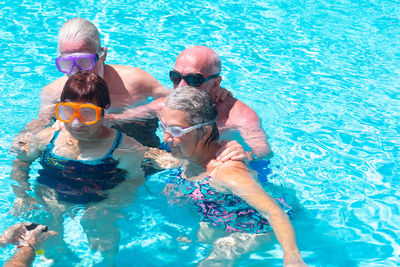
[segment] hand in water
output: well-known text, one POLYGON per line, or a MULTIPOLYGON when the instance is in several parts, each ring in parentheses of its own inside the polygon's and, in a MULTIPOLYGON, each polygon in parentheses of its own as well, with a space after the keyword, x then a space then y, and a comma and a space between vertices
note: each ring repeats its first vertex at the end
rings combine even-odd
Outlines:
POLYGON ((30 224, 28 223, 18 223, 8 227, 0 237, 0 244, 16 244, 23 240, 23 236, 27 231, 26 226, 30 224))
POLYGON ((33 137, 33 136, 31 133, 27 132, 23 133, 22 133, 15 137, 9 150, 11 154, 18 155, 24 153, 26 153, 28 150, 29 152, 29 144, 32 143, 33 137))
POLYGON ((292 252, 294 253, 286 254, 285 252, 283 259, 284 259, 283 266, 286 267, 307 267, 307 266, 304 262, 300 253, 301 252, 292 252))
POLYGON ((242 161, 246 163, 250 160, 249 156, 249 152, 244 151, 243 147, 236 141, 232 141, 222 141, 221 143, 221 147, 216 153, 217 160, 224 162, 231 160, 242 161))
POLYGON ((50 237, 51 237, 58 234, 57 232, 53 231, 48 231, 48 230, 47 226, 38 224, 33 230, 27 231, 25 233, 22 237, 23 241, 19 244, 23 246, 25 245, 30 246, 35 249, 37 249, 39 245, 50 237))

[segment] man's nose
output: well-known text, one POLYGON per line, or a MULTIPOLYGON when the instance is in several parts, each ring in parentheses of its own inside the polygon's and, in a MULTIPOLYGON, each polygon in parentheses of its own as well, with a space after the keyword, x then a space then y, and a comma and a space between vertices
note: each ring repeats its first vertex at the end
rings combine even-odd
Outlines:
POLYGON ((181 87, 186 86, 188 85, 184 79, 182 78, 180 82, 177 87, 181 87))
POLYGON ((69 77, 75 74, 80 71, 82 70, 77 66, 73 66, 72 70, 70 71, 72 72, 66 75, 69 77))

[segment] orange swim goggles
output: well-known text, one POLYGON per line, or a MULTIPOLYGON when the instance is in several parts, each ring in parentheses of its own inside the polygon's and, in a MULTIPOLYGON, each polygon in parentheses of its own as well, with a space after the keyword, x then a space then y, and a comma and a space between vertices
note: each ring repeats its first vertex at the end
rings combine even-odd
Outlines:
POLYGON ((69 123, 77 116, 83 124, 87 125, 91 125, 97 123, 101 117, 102 113, 102 108, 92 104, 84 103, 66 102, 62 102, 57 104, 55 108, 55 114, 57 119, 65 123, 69 123))

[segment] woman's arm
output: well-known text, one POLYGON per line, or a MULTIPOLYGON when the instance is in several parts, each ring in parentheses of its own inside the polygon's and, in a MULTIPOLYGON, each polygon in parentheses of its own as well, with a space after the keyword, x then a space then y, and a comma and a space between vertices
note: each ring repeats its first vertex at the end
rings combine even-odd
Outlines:
POLYGON ((298 248, 296 242, 294 230, 287 216, 279 206, 249 174, 245 165, 239 161, 229 161, 222 165, 215 174, 215 176, 222 186, 243 199, 251 206, 260 212, 269 222, 284 252, 284 264, 292 264, 301 266, 305 266, 298 248))
POLYGON ((13 162, 10 178, 14 180, 18 183, 17 185, 13 184, 12 187, 13 191, 17 198, 15 203, 18 204, 17 210, 18 209, 23 206, 23 199, 28 199, 31 197, 25 192, 31 190, 29 182, 28 184, 30 166, 41 154, 46 144, 50 141, 53 134, 54 130, 50 128, 46 128, 35 135, 30 136, 30 138, 25 140, 24 144, 18 147, 18 149, 13 148, 12 152, 16 154, 16 158, 13 162))

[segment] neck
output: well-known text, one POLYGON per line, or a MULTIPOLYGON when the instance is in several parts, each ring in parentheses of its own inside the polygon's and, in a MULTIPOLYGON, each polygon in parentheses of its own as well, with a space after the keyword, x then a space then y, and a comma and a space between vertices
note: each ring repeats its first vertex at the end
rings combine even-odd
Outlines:
MULTIPOLYGON (((197 154, 193 157, 189 159, 187 159, 186 163, 184 165, 185 169, 189 170, 192 172, 198 172, 197 175, 202 172, 207 171, 211 171, 210 168, 213 162, 216 158, 216 153, 220 146, 216 141, 212 141, 214 142, 209 145, 204 145, 200 148, 197 150, 197 154)), ((197 174, 192 174, 195 175, 197 174)))

